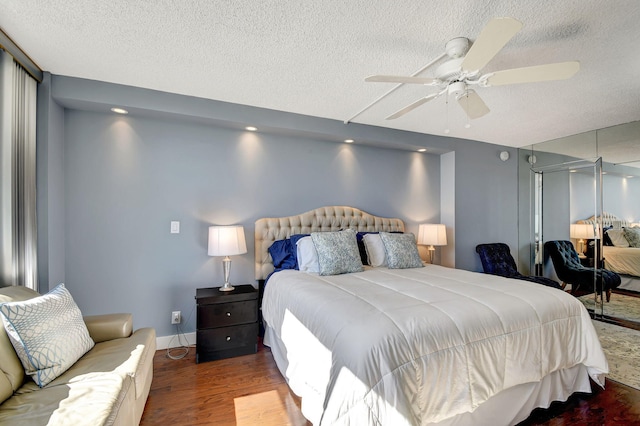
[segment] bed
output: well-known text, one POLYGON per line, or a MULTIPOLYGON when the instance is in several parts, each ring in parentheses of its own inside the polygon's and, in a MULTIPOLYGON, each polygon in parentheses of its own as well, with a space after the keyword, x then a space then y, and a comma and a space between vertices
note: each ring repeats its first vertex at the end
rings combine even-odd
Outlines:
MULTIPOLYGON (((618 289, 637 292, 640 292, 640 248, 636 247, 624 247, 604 244, 603 248, 604 268, 621 275, 622 281, 618 289)), ((603 213, 602 217, 600 220, 594 216, 576 222, 587 224, 596 224, 600 221, 602 222, 601 226, 605 229, 609 228, 606 234, 617 233, 617 240, 625 242, 625 238, 621 235, 623 227, 635 227, 632 222, 620 219, 614 215, 609 213, 603 213)), ((616 241, 615 237, 612 241, 616 241)))
MULTIPOLYGON (((574 392, 591 392, 591 380, 603 387, 608 365, 587 311, 577 299, 557 289, 517 280, 432 265, 420 265, 414 268, 366 267, 360 272, 326 275, 287 269, 275 272, 268 249, 274 242, 299 234, 312 233, 320 242, 322 237, 381 231, 380 239, 406 241, 413 236, 395 237, 392 233, 405 231, 402 220, 376 217, 350 207, 326 207, 295 216, 259 219, 255 225, 256 278, 261 281, 271 275, 263 291, 262 312, 265 329, 264 344, 270 347, 277 365, 292 391, 301 397, 302 414, 314 424, 340 425, 513 424, 527 418, 533 409, 548 406, 552 401, 565 400, 574 392)), ((388 266, 397 266, 397 257, 390 248, 387 253, 388 266)), ((319 244, 318 257, 327 255, 319 244)))

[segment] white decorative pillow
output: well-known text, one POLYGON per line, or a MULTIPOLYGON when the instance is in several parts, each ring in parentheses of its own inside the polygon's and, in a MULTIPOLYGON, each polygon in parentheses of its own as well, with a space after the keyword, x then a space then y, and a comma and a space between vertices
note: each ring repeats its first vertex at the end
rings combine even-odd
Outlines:
POLYGON ((629 243, 625 237, 623 229, 610 229, 606 232, 611 240, 612 244, 617 247, 629 247, 629 243))
POLYGON ((60 284, 47 294, 23 301, 5 303, 0 305, 0 311, 5 329, 27 374, 31 376, 39 387, 45 386, 68 369, 81 357, 95 345, 90 336, 79 309, 64 284, 60 284))
POLYGON ((354 230, 349 229, 335 232, 315 232, 310 235, 317 251, 319 264, 319 271, 320 275, 333 275, 356 272, 362 272, 363 266, 357 244, 356 233, 354 230))
POLYGON ((376 267, 387 266, 386 254, 382 240, 379 234, 366 234, 363 236, 363 240, 368 259, 371 266, 376 267))
POLYGON ((400 234, 396 234, 381 232, 380 236, 385 248, 387 261, 389 269, 397 269, 416 268, 424 266, 420 257, 414 235, 410 233, 400 234))
POLYGON ((318 253, 310 236, 305 236, 307 237, 300 238, 296 244, 297 258, 299 270, 305 272, 319 273, 318 253))

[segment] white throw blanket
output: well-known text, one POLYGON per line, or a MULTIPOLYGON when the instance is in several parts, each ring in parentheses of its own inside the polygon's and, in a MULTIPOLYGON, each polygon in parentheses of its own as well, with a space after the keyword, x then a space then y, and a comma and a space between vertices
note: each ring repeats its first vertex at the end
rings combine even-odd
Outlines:
POLYGON ((263 303, 264 320, 286 347, 287 369, 285 375, 293 391, 302 396, 302 412, 315 424, 372 424, 415 425, 441 421, 460 413, 470 412, 500 391, 522 383, 535 382, 552 372, 582 364, 586 366, 591 377, 602 386, 608 365, 587 311, 576 298, 559 290, 534 283, 429 265, 423 268, 396 270, 377 268, 358 273, 323 277, 295 271, 281 271, 271 277, 266 286, 263 303))

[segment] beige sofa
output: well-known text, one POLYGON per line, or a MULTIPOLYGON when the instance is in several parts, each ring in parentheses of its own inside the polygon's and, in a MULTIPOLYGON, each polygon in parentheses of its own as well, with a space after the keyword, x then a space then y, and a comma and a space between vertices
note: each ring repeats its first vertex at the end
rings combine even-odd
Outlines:
MULTIPOLYGON (((143 328, 132 332, 132 316, 126 313, 83 317, 95 346, 75 363, 72 367, 43 388, 39 388, 29 376, 25 376, 23 367, 4 329, 0 324, 0 402, 0 425, 132 425, 139 424, 149 392, 153 373, 153 358, 156 348, 154 328, 143 328)), ((40 294, 23 287, 2 287, 0 291, 0 303, 30 299, 40 294)))

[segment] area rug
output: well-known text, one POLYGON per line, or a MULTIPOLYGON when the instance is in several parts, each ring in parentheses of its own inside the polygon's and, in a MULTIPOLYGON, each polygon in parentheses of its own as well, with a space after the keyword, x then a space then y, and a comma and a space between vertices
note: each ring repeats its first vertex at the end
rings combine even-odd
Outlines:
POLYGON ((640 331, 618 326, 600 321, 592 320, 593 324, 596 330, 609 364, 609 371, 608 378, 640 390, 640 331))
MULTIPOLYGON (((612 293, 609 303, 605 301, 604 308, 604 315, 631 321, 640 322, 640 298, 617 293, 612 293)), ((585 306, 588 309, 594 310, 595 302, 593 293, 589 295, 585 295, 578 298, 585 306)), ((600 300, 597 306, 597 313, 600 313, 601 305, 600 300)))

